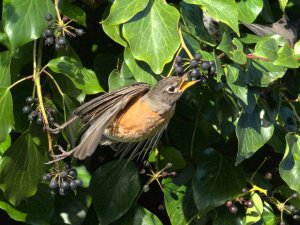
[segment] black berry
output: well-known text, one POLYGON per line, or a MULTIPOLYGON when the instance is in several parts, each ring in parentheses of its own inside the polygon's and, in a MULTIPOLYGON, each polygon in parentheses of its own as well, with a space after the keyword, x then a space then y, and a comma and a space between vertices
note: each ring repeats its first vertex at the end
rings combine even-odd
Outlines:
POLYGON ((67 176, 67 172, 66 171, 62 171, 60 174, 61 179, 62 178, 66 178, 67 176))
POLYGON ((62 36, 63 37, 59 37, 57 41, 58 44, 62 46, 65 46, 67 42, 66 43, 66 38, 62 36))
POLYGON ((48 173, 43 176, 43 181, 50 181, 52 177, 50 173, 48 173))
POLYGON ((50 14, 49 14, 45 16, 45 18, 47 21, 51 21, 53 18, 54 17, 50 14))
POLYGON ((54 33, 52 29, 46 29, 44 33, 45 38, 46 37, 50 37, 53 36, 53 32, 54 33))
POLYGON ((53 44, 54 42, 54 38, 52 37, 47 37, 45 40, 45 45, 47 45, 48 46, 53 44))
POLYGON ((63 27, 59 26, 57 28, 57 32, 62 32, 63 31, 63 27))
POLYGON ((31 107, 27 105, 26 105, 22 108, 22 112, 27 114, 27 113, 31 112, 31 107))
POLYGON ((70 183, 67 181, 63 181, 62 180, 61 185, 60 187, 66 190, 68 190, 70 187, 70 183))
POLYGON ((293 219, 296 220, 298 220, 300 218, 299 215, 295 214, 294 216, 293 214, 293 219))
POLYGON ((201 68, 204 70, 208 70, 210 66, 209 62, 207 61, 203 61, 201 64, 201 68))
POLYGON ((53 24, 52 21, 48 21, 47 24, 47 25, 49 28, 52 27, 53 24))
POLYGON ((296 192, 292 194, 291 197, 294 198, 298 198, 298 192, 297 194, 296 192))
POLYGON ((181 66, 177 66, 175 69, 176 73, 180 74, 183 73, 183 68, 181 66))
POLYGON ((196 55, 195 53, 194 59, 198 61, 200 61, 202 57, 203 56, 199 53, 197 53, 196 55))
POLYGON ((182 57, 181 56, 177 56, 175 59, 175 61, 178 65, 179 64, 182 62, 182 57))
POLYGON ((43 124, 43 120, 42 117, 39 116, 36 120, 36 124, 38 125, 42 125, 43 124))
POLYGON ((48 119, 50 124, 53 124, 55 120, 51 115, 49 118, 50 119, 48 119))
POLYGON ((255 205, 254 204, 251 200, 248 200, 244 202, 244 205, 249 208, 251 208, 255 205))
POLYGON ((209 74, 212 75, 216 73, 216 67, 215 66, 211 66, 209 69, 209 74))
POLYGON ((282 221, 280 224, 281 225, 286 225, 286 223, 282 221))
POLYGON ((200 74, 198 70, 198 69, 195 68, 191 70, 190 75, 191 77, 195 77, 196 78, 200 76, 200 74))
POLYGON ((66 16, 63 16, 62 20, 64 21, 62 22, 66 22, 70 19, 66 16))
POLYGON ((64 196, 68 194, 68 190, 61 188, 59 190, 59 194, 62 196, 64 196))
POLYGON ((233 205, 229 207, 229 211, 234 214, 237 213, 238 209, 236 206, 233 205))
POLYGON ((293 212, 297 209, 296 208, 294 205, 289 205, 289 207, 288 207, 291 212, 293 212))
POLYGON ((82 36, 84 33, 85 32, 81 29, 75 29, 75 33, 79 36, 82 36))
POLYGON ((28 114, 28 119, 29 121, 33 121, 34 118, 32 114, 30 114, 32 113, 28 114))
POLYGON ((77 180, 74 180, 79 188, 80 187, 83 185, 83 184, 81 180, 75 179, 77 180))
POLYGON ((73 190, 77 188, 77 183, 76 182, 72 180, 70 183, 70 187, 72 191, 73 190))
POLYGON ((50 181, 49 186, 50 188, 54 189, 58 187, 58 182, 54 179, 50 181))
POLYGON ((272 178, 272 173, 268 172, 265 174, 265 179, 267 180, 271 180, 272 178))
POLYGON ((75 179, 76 179, 77 175, 77 171, 73 169, 69 171, 69 175, 75 179))
POLYGON ((29 96, 28 97, 27 96, 25 100, 26 102, 26 103, 30 104, 34 102, 35 100, 33 97, 29 96))
POLYGON ((243 188, 242 191, 243 193, 247 193, 248 191, 248 189, 247 188, 243 188))
POLYGON ((165 168, 170 168, 174 165, 170 162, 166 164, 165 168))
POLYGON ((228 206, 228 208, 232 206, 233 205, 232 201, 228 200, 228 202, 227 200, 225 204, 227 208, 228 206))
POLYGON ((194 59, 193 58, 190 62, 190 67, 193 68, 197 67, 198 63, 198 61, 194 59))
POLYGON ((56 43, 55 44, 55 48, 57 51, 61 49, 62 47, 60 44, 56 43))

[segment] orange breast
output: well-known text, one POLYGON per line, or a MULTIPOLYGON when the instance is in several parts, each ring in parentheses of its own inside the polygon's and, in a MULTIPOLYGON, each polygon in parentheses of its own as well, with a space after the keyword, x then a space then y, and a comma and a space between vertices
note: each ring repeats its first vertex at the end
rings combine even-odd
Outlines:
POLYGON ((118 114, 116 118, 108 128, 107 128, 105 133, 112 138, 119 141, 130 142, 135 142, 143 140, 153 135, 157 132, 169 121, 170 117, 169 113, 162 115, 152 111, 147 103, 139 99, 134 100, 130 103, 118 114))

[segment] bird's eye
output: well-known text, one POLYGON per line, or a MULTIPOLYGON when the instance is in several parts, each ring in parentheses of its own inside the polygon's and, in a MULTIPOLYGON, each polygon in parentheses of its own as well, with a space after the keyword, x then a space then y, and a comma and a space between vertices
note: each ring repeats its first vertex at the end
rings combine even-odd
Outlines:
POLYGON ((174 93, 175 89, 175 87, 174 86, 170 86, 166 88, 166 91, 169 93, 174 93))

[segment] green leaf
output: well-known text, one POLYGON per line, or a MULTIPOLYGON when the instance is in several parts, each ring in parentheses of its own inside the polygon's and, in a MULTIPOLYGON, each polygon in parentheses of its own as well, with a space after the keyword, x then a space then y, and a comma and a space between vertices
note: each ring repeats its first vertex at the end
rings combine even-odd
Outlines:
POLYGON ((279 222, 278 221, 271 206, 266 202, 264 202, 264 205, 262 217, 262 225, 275 225, 279 222))
POLYGON ((93 71, 82 66, 80 62, 72 58, 63 56, 62 57, 56 58, 48 62, 47 66, 53 71, 57 73, 61 73, 69 77, 72 81, 74 85, 78 88, 82 90, 87 94, 95 94, 104 91, 101 86, 100 86, 97 78, 95 73, 93 71))
POLYGON ((7 136, 3 142, 0 142, 0 158, 1 156, 11 145, 11 139, 10 135, 7 135, 7 136))
POLYGON ((260 197, 257 193, 253 192, 252 191, 250 200, 254 203, 254 206, 246 209, 246 216, 244 217, 244 221, 243 221, 245 225, 250 225, 254 224, 260 220, 263 212, 263 203, 260 197))
POLYGON ((261 11, 263 7, 263 0, 248 0, 244 1, 241 1, 237 2, 239 16, 239 20, 240 20, 245 23, 251 23, 254 21, 261 11))
POLYGON ((285 43, 284 46, 281 47, 278 52, 278 58, 274 61, 274 65, 285 66, 283 67, 294 68, 298 68, 300 65, 298 61, 298 59, 296 55, 295 54, 294 50, 292 49, 288 43, 285 43))
POLYGON ((90 196, 87 195, 87 190, 78 188, 75 195, 74 191, 70 191, 67 195, 63 197, 59 197, 55 199, 55 203, 53 216, 50 224, 58 224, 56 225, 66 224, 79 225, 83 224, 83 222, 87 213, 88 209, 89 206, 90 208, 91 201, 90 196))
POLYGON ((236 46, 232 52, 229 53, 231 53, 231 57, 230 58, 234 61, 239 64, 246 64, 247 60, 246 55, 243 51, 243 44, 236 38, 234 38, 232 42, 233 45, 236 46))
POLYGON ((126 160, 120 160, 116 161, 113 161, 104 165, 95 171, 91 179, 90 188, 93 199, 93 203, 97 213, 100 223, 108 224, 118 219, 126 213, 135 201, 135 197, 136 198, 140 190, 140 183, 139 176, 137 168, 133 164, 133 163, 126 160))
POLYGON ((157 1, 150 0, 145 10, 139 13, 129 21, 123 25, 123 35, 130 45, 130 49, 134 57, 138 60, 144 61, 148 63, 153 71, 157 74, 162 73, 164 65, 172 60, 174 55, 180 44, 179 38, 177 30, 178 22, 180 17, 178 11, 172 6, 161 1, 157 1))
POLYGON ((12 97, 11 93, 9 89, 2 89, 0 88, 0 133, 0 142, 3 142, 6 138, 9 133, 14 126, 14 122, 13 105, 12 97))
POLYGON ((0 53, 0 88, 6 88, 10 86, 11 82, 11 75, 10 71, 11 59, 11 55, 12 55, 10 51, 5 51, 0 53))
POLYGON ((16 221, 20 221, 25 222, 25 221, 27 214, 19 211, 12 206, 11 204, 7 203, 4 199, 3 193, 1 191, 0 194, 0 209, 4 210, 9 216, 11 218, 16 221))
POLYGON ((19 137, 13 144, 3 155, 0 161, 0 187, 4 193, 5 197, 14 205, 18 204, 22 200, 29 197, 34 195, 37 190, 37 186, 41 179, 43 173, 44 164, 47 160, 44 153, 46 153, 45 149, 40 149, 37 143, 41 141, 36 137, 32 136, 30 133, 26 132, 19 137))
POLYGON ((224 205, 219 207, 215 210, 214 209, 215 214, 214 212, 215 218, 214 216, 212 225, 242 225, 241 220, 242 219, 238 216, 240 215, 233 214, 229 212, 228 208, 224 205))
POLYGON ((283 121, 284 125, 284 128, 288 131, 292 132, 296 132, 297 130, 297 121, 295 116, 293 110, 292 111, 289 107, 283 106, 280 109, 279 114, 279 118, 283 121))
POLYGON ((217 49, 221 50, 222 51, 228 55, 229 56, 231 56, 231 51, 233 48, 231 42, 232 42, 230 34, 230 33, 226 28, 225 32, 223 32, 221 43, 218 45, 217 49))
POLYGON ((285 12, 285 9, 287 5, 288 1, 289 0, 279 0, 280 10, 281 8, 282 12, 285 12))
POLYGON ((61 14, 62 14, 73 20, 77 23, 83 26, 86 26, 86 15, 84 11, 79 7, 75 5, 68 2, 69 1, 64 1, 63 4, 63 6, 61 10, 61 14))
POLYGON ((246 73, 246 82, 248 85, 261 87, 265 87, 270 85, 271 83, 280 78, 283 77, 286 72, 287 69, 281 66, 277 66, 275 65, 271 62, 259 60, 252 60, 250 64, 246 73))
POLYGON ((233 65, 225 65, 225 71, 227 83, 235 95, 246 105, 248 104, 248 89, 243 77, 243 71, 239 68, 233 65))
POLYGON ((270 119, 265 110, 257 106, 253 112, 249 113, 243 112, 240 117, 236 129, 236 133, 238 140, 238 152, 236 160, 236 164, 238 164, 244 160, 250 157, 267 142, 273 136, 274 127, 270 119))
POLYGON ((104 23, 103 22, 102 27, 104 32, 113 40, 121 45, 125 47, 127 46, 127 42, 125 41, 121 35, 121 26, 119 25, 112 25, 104 23))
POLYGON ((214 208, 222 205, 229 199, 233 199, 237 197, 240 193, 246 182, 245 177, 240 167, 235 167, 232 159, 224 155, 220 154, 213 149, 205 149, 200 157, 201 159, 196 171, 194 175, 192 186, 194 195, 194 200, 201 216, 206 212, 214 208))
MULTIPOLYGON (((155 74, 152 72, 150 67, 145 63, 141 61, 137 61, 133 56, 130 50, 130 48, 126 47, 124 53, 124 60, 126 64, 130 70, 133 75, 135 80, 139 82, 144 82, 149 84, 152 86, 156 84, 157 82, 157 80, 155 78, 155 74)), ((122 69, 121 72, 122 74, 122 69)))
POLYGON ((125 63, 123 63, 121 70, 121 72, 116 71, 118 70, 113 70, 109 76, 108 80, 109 84, 109 91, 111 91, 127 86, 136 82, 131 72, 125 63))
POLYGON ((54 209, 54 199, 51 193, 50 192, 49 185, 47 184, 40 184, 38 187, 37 193, 33 196, 22 201, 20 205, 16 208, 21 212, 23 212, 27 214, 25 222, 33 225, 50 224, 54 209))
POLYGON ((111 224, 114 225, 121 225, 119 224, 126 225, 162 225, 161 221, 158 219, 159 218, 144 208, 138 205, 137 205, 134 207, 119 220, 111 224))
POLYGON ((230 27, 239 35, 238 22, 238 8, 236 2, 233 0, 183 0, 186 2, 190 4, 196 4, 202 6, 203 8, 207 13, 207 14, 216 19, 226 24, 230 27))
POLYGON ((23 45, 33 40, 38 39, 47 27, 47 23, 44 17, 49 13, 55 16, 55 12, 53 2, 50 0, 3 0, 3 13, 4 29, 14 50, 23 45))
POLYGON ((288 133, 285 138, 286 140, 286 148, 283 159, 280 163, 279 168, 279 172, 281 177, 287 184, 290 188, 300 193, 300 180, 296 178, 298 178, 298 176, 300 168, 300 161, 299 157, 300 153, 300 137, 298 134, 292 133, 288 133))
POLYGON ((121 24, 126 22, 136 15, 138 13, 145 9, 149 2, 149 0, 115 0, 112 5, 110 11, 110 13, 106 20, 102 23, 106 24, 115 25, 121 24))
POLYGON ((173 180, 169 178, 167 179, 163 179, 163 182, 164 200, 167 212, 171 222, 171 224, 187 224, 190 220, 198 211, 193 199, 193 195, 192 188, 188 186, 181 184, 175 184, 175 183, 171 181, 173 180))
POLYGON ((198 6, 185 3, 183 0, 180 4, 181 8, 181 12, 182 18, 187 29, 190 34, 191 34, 200 41, 210 45, 213 46, 216 44, 214 39, 212 37, 207 31, 204 26, 203 19, 203 13, 198 6))

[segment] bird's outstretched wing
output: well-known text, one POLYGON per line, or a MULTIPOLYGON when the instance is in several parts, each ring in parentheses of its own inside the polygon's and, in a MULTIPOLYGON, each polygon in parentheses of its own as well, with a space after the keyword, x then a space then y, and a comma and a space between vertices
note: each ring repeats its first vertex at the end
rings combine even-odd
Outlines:
POLYGON ((117 115, 132 99, 149 91, 150 87, 148 84, 142 83, 138 83, 131 85, 100 96, 84 104, 74 111, 74 116, 81 119, 88 127, 82 136, 80 143, 75 148, 70 151, 74 153, 74 157, 82 160, 88 156, 92 155, 101 139, 106 128, 109 124, 117 115))

